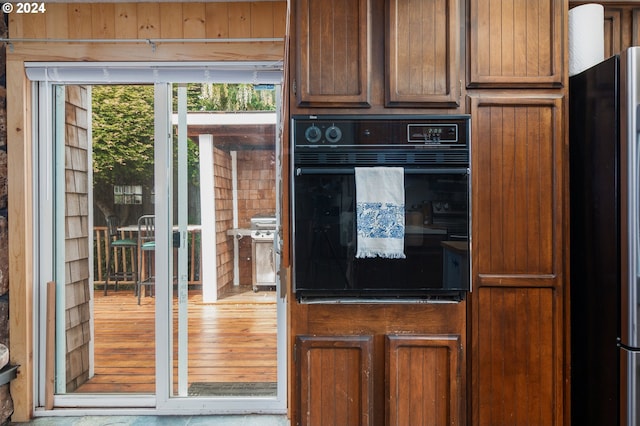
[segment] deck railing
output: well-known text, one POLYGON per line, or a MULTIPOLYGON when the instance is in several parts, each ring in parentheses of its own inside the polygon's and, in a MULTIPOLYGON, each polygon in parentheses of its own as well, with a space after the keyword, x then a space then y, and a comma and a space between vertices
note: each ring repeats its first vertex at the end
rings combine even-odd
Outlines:
MULTIPOLYGON (((107 255, 109 248, 109 244, 107 227, 96 226, 94 230, 94 283, 104 283, 107 272, 107 255)), ((188 245, 188 284, 202 284, 201 277, 201 234, 199 229, 194 230, 189 230, 188 245)), ((133 284, 135 279, 134 269, 135 261, 135 255, 133 250, 121 248, 115 248, 110 255, 114 256, 114 262, 115 272, 124 273, 125 279, 120 281, 122 283, 129 283, 133 284)), ((132 231, 120 231, 120 238, 124 238, 137 239, 136 232, 132 231)))

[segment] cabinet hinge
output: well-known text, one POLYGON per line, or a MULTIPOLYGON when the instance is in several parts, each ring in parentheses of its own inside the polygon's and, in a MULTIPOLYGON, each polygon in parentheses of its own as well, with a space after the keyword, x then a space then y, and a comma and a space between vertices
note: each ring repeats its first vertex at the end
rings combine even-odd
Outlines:
POLYGON ((297 95, 297 84, 295 79, 293 79, 292 84, 293 95, 297 95))
POLYGON ((297 345, 298 344, 294 343, 293 348, 293 360, 294 364, 297 364, 297 345))

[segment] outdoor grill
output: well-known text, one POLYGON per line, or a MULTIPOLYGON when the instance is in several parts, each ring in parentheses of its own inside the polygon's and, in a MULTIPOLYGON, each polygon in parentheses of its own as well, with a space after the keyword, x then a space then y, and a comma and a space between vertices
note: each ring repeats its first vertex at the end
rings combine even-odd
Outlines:
POLYGON ((252 281, 253 291, 257 292, 262 287, 274 287, 276 283, 276 277, 274 245, 274 237, 276 229, 276 220, 275 216, 263 215, 257 215, 250 219, 251 227, 252 249, 252 281))

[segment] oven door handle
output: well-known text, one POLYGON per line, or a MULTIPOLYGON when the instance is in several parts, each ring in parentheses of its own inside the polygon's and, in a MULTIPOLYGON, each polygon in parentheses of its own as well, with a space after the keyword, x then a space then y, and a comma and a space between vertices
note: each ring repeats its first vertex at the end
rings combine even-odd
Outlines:
MULTIPOLYGON (((337 168, 305 168, 295 167, 295 176, 308 175, 320 175, 355 174, 355 167, 337 168)), ((468 168, 460 167, 458 168, 405 168, 404 170, 405 174, 446 174, 469 175, 471 170, 468 168)))

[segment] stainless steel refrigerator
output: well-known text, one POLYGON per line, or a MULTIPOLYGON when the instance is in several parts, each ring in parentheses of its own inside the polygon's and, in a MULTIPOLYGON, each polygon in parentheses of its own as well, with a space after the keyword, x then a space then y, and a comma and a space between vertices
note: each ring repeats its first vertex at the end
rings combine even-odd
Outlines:
POLYGON ((570 140, 570 262, 572 425, 640 425, 639 408, 640 342, 639 311, 640 237, 640 163, 640 48, 633 47, 569 78, 570 140))

